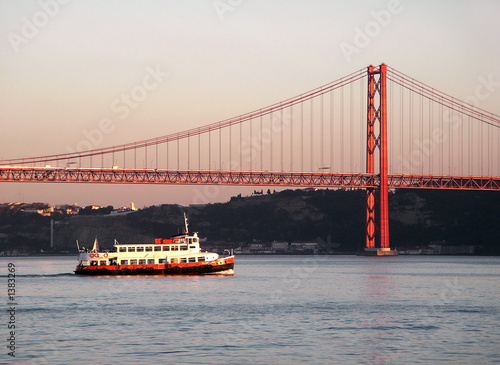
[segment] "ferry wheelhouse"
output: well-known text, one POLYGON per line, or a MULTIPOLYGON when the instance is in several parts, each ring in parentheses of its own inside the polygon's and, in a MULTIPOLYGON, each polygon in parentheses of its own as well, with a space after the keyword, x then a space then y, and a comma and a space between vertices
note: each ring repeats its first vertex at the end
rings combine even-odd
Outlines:
POLYGON ((77 240, 77 245, 79 253, 78 258, 79 262, 75 270, 75 274, 84 275, 127 275, 146 274, 155 275, 186 274, 233 273, 234 265, 234 255, 226 249, 222 256, 213 252, 201 251, 198 234, 189 235, 187 218, 184 214, 185 222, 184 233, 176 235, 169 239, 157 238, 154 243, 126 244, 120 244, 115 240, 113 249, 109 251, 100 251, 96 238, 92 249, 80 248, 77 240))

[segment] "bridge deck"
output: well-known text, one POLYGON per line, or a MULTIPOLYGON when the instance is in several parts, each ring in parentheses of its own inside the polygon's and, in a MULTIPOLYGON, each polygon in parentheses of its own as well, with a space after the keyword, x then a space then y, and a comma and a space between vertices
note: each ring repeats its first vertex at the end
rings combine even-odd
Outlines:
MULTIPOLYGON (((237 171, 189 171, 142 169, 107 169, 40 167, 0 167, 0 181, 8 182, 95 183, 154 184, 211 184, 267 186, 326 187, 353 187, 357 188, 380 187, 380 178, 378 174, 354 173, 315 173, 299 172, 289 173, 285 172, 237 171)), ((401 175, 394 175, 388 174, 388 188, 395 188, 458 189, 471 190, 500 190, 500 177, 460 176, 401 175)))

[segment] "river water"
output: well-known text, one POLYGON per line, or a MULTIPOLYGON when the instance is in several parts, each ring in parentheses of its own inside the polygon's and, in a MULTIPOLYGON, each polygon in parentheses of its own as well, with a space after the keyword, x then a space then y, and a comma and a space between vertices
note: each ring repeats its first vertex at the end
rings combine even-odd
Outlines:
POLYGON ((238 256, 233 276, 139 277, 80 277, 73 274, 76 257, 0 258, 4 293, 1 337, 4 343, 0 363, 45 364, 162 364, 440 364, 481 364, 500 363, 500 257, 425 257, 405 256, 380 258, 347 256, 238 256), (15 306, 15 358, 9 355, 9 311, 11 306, 15 306), (15 298, 7 298, 8 262, 15 265, 15 298))

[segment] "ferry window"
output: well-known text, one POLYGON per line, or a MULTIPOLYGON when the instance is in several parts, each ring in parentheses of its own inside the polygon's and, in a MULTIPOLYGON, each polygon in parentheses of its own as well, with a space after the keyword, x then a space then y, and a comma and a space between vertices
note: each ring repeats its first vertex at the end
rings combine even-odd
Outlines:
POLYGON ((198 242, 198 238, 193 238, 193 242, 196 243, 198 242))
POLYGON ((166 263, 166 259, 159 259, 159 264, 165 264, 166 263))
POLYGON ((163 246, 163 251, 170 251, 170 246, 163 246))
POLYGON ((147 262, 149 264, 154 264, 155 262, 155 260, 153 259, 148 259, 147 262))
POLYGON ((122 265, 128 265, 128 260, 121 260, 120 263, 122 265))
POLYGON ((187 263, 187 259, 184 257, 185 258, 181 258, 181 263, 187 263))
POLYGON ((187 250, 187 246, 185 245, 181 245, 180 248, 181 251, 186 251, 187 250))
POLYGON ((192 238, 189 238, 188 241, 188 243, 192 243, 192 238))
POLYGON ((171 258, 170 263, 179 263, 180 261, 179 260, 181 259, 175 258, 171 258))
POLYGON ((148 252, 152 252, 152 248, 153 247, 149 246, 145 248, 145 251, 148 252))
POLYGON ((97 266, 97 261, 91 261, 90 264, 92 266, 97 266))
POLYGON ((131 259, 130 261, 130 265, 137 265, 137 259, 131 259))
POLYGON ((145 265, 146 264, 146 260, 144 259, 139 259, 139 265, 145 265))
POLYGON ((144 252, 144 247, 137 247, 137 252, 144 252))
POLYGON ((101 260, 100 263, 100 265, 106 265, 106 260, 101 260))
POLYGON ((190 249, 194 249, 197 247, 193 245, 194 246, 189 246, 190 249))
POLYGON ((204 262, 205 261, 205 257, 203 255, 202 257, 198 257, 198 262, 204 262))
POLYGON ((135 252, 135 247, 129 247, 128 250, 128 252, 135 252))
POLYGON ((195 262, 196 262, 196 258, 194 257, 190 257, 189 260, 190 263, 195 262))
POLYGON ((154 246, 154 250, 155 252, 160 251, 161 251, 161 246, 154 246))
POLYGON ((171 246, 171 251, 178 251, 179 249, 179 247, 177 246, 171 246))
POLYGON ((120 247, 119 250, 119 252, 126 252, 126 247, 120 247))

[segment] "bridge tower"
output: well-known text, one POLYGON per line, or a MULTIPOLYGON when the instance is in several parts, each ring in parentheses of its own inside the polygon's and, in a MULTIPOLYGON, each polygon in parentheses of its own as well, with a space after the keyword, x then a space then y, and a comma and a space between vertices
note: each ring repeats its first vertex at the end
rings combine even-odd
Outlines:
POLYGON ((366 172, 370 174, 375 174, 375 153, 378 146, 379 152, 379 176, 380 182, 378 199, 375 198, 375 187, 368 188, 366 201, 367 205, 366 220, 366 246, 364 252, 367 255, 397 255, 397 251, 391 250, 389 246, 389 218, 388 195, 388 165, 387 142, 387 107, 386 76, 387 66, 382 63, 379 67, 369 66, 367 70, 368 76, 367 132, 367 147, 366 172), (378 228, 375 220, 376 214, 376 200, 378 200, 379 222, 378 228), (376 247, 376 238, 378 238, 380 247, 376 247))

